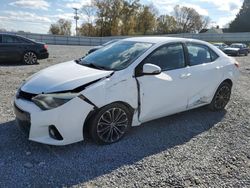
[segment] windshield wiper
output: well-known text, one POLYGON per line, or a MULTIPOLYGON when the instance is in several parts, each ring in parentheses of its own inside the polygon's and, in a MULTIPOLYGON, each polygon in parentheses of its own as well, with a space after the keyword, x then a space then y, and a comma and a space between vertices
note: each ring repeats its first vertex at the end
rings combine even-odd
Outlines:
POLYGON ((97 65, 93 63, 85 63, 87 62, 82 59, 84 58, 80 58, 80 59, 74 61, 77 63, 81 65, 93 68, 101 70, 112 70, 104 66, 97 65))
POLYGON ((90 64, 91 66, 98 69, 103 70, 111 70, 107 68, 108 67, 98 65, 91 63, 90 64))
POLYGON ((82 56, 81 58, 74 60, 75 62, 79 64, 82 60, 82 56))
POLYGON ((73 60, 77 63, 81 62, 80 61, 80 59, 73 60))
POLYGON ((82 64, 82 65, 86 66, 97 69, 102 70, 107 70, 107 68, 103 66, 101 66, 91 63, 87 64, 82 64))

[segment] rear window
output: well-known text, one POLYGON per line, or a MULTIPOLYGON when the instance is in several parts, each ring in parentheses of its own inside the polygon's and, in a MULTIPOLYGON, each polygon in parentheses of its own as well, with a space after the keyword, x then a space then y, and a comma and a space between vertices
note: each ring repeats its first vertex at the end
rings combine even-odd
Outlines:
POLYGON ((233 44, 229 47, 236 48, 242 48, 244 46, 240 44, 233 44))

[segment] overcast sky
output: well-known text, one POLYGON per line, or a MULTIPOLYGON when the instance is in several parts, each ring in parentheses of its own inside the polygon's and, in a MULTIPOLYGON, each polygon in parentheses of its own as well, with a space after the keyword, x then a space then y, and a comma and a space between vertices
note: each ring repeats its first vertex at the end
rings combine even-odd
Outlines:
MULTIPOLYGON (((27 31, 35 33, 47 33, 49 29, 50 24, 56 22, 59 18, 63 18, 71 20, 74 25, 73 18, 73 7, 80 8, 81 6, 90 2, 90 0, 1 0, 0 13, 0 28, 4 28, 8 30, 12 30, 19 31, 17 30, 27 31)), ((210 17, 212 21, 212 25, 219 25, 221 28, 234 19, 239 10, 242 6, 243 0, 141 0, 141 3, 146 4, 154 4, 158 9, 160 14, 171 14, 174 6, 178 4, 182 6, 186 6, 194 8, 198 12, 203 15, 210 17)), ((80 19, 84 22, 84 16, 80 19)))

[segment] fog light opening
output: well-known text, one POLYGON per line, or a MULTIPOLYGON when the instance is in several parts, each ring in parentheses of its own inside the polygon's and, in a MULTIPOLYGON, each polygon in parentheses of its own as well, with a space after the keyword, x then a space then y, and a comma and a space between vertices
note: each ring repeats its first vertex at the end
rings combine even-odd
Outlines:
POLYGON ((50 137, 57 140, 63 140, 63 138, 57 129, 54 125, 50 125, 49 127, 49 131, 48 129, 50 137))

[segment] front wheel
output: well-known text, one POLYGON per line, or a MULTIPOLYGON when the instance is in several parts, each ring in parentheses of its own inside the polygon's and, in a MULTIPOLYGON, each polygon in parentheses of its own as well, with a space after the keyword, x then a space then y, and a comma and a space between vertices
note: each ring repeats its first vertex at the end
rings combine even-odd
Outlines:
POLYGON ((122 104, 118 103, 114 103, 106 106, 102 108, 90 119, 89 126, 90 134, 92 138, 96 143, 101 144, 111 144, 120 140, 128 131, 131 126, 132 120, 132 116, 130 112, 126 106, 122 104))
POLYGON ((37 55, 33 52, 26 52, 23 57, 23 62, 28 65, 32 65, 37 63, 37 55))
POLYGON ((228 103, 230 99, 231 94, 231 90, 232 86, 228 83, 227 82, 223 82, 219 87, 216 92, 212 101, 209 106, 209 108, 213 111, 218 111, 223 110, 228 103))

